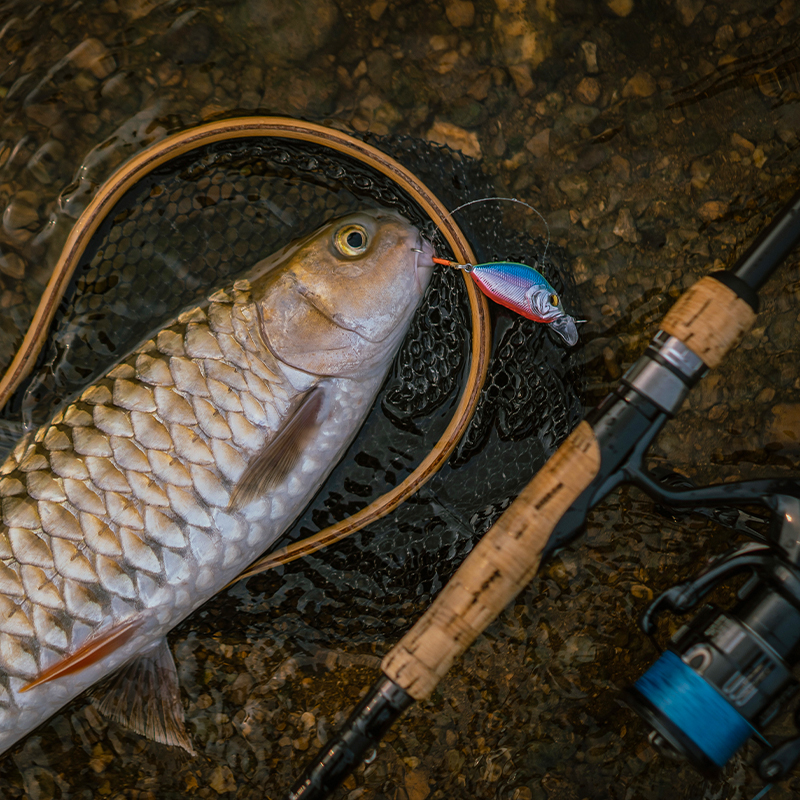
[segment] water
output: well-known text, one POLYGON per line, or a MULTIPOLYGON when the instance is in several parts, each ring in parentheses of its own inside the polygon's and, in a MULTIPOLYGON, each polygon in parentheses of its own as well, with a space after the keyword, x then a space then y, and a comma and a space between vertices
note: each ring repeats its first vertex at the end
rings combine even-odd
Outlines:
MULTIPOLYGON (((72 224, 94 191, 125 158, 171 132, 239 110, 302 116, 364 131, 435 138, 480 157, 501 194, 514 194, 543 212, 579 283, 588 404, 597 402, 643 349, 672 300, 700 275, 729 263, 796 187, 798 108, 798 11, 794 2, 688 0, 538 3, 519 0, 423 2, 221 2, 214 4, 113 0, 91 3, 0 3, 0 85, 3 119, 0 129, 0 361, 12 355, 72 224)), ((618 690, 639 676, 657 655, 634 623, 650 596, 691 573, 728 544, 731 535, 698 516, 666 521, 646 498, 631 489, 611 496, 590 515, 585 537, 554 560, 453 669, 429 702, 412 709, 389 735, 374 761, 337 793, 340 798, 488 798, 550 800, 669 798, 750 799, 761 787, 740 758, 715 782, 654 754, 638 721, 620 702, 618 690)), ((197 757, 191 761, 108 725, 80 698, 0 760, 3 797, 58 798, 278 797, 375 677, 380 657, 427 604, 442 568, 416 586, 407 582, 425 571, 424 551, 368 584, 355 572, 351 610, 343 576, 359 544, 253 580, 216 598, 171 634, 197 757)), ((654 465, 670 465, 701 481, 797 475, 800 434, 797 303, 800 274, 796 257, 763 289, 761 317, 734 354, 700 385, 651 450, 654 465)), ((470 520, 455 515, 436 532, 452 559, 461 559, 471 540, 470 520)), ((422 499, 440 520, 454 502, 444 476, 422 499)), ((544 236, 538 217, 511 209, 506 224, 544 236)), ((796 778, 770 790, 771 800, 795 797, 800 786, 796 778)), ((488 455, 466 472, 476 481, 498 468, 488 455)), ((401 511, 384 532, 414 532, 401 511)))

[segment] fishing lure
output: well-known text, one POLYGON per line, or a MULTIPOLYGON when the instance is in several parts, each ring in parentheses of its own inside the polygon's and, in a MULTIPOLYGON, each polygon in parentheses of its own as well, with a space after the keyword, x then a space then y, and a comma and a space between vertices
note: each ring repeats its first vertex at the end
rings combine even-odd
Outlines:
POLYGON ((570 346, 577 344, 578 336, 576 321, 564 309, 560 298, 549 282, 536 269, 523 264, 511 262, 492 262, 478 265, 462 264, 445 259, 433 257, 434 263, 459 269, 468 273, 482 292, 496 302, 531 320, 549 325, 570 346))

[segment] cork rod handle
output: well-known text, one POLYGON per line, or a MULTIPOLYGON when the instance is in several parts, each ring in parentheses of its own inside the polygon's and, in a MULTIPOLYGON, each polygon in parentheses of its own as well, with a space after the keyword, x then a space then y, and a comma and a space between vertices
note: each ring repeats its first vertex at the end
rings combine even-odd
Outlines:
MULTIPOLYGON (((601 450, 592 428, 587 422, 582 422, 474 549, 420 620, 385 657, 382 664, 383 673, 418 701, 428 696, 453 663, 535 575, 549 537, 563 515, 600 472, 601 450)), ((678 338, 710 367, 714 367, 741 338, 755 319, 755 313, 734 291, 712 277, 706 277, 689 289, 665 317, 662 328, 678 338)))
POLYGON ((382 664, 383 673, 416 699, 427 697, 458 656, 462 654, 508 603, 532 578, 538 568, 542 552, 554 527, 572 503, 591 482, 599 470, 600 452, 594 433, 588 423, 582 422, 470 554, 425 614, 385 658, 382 664))

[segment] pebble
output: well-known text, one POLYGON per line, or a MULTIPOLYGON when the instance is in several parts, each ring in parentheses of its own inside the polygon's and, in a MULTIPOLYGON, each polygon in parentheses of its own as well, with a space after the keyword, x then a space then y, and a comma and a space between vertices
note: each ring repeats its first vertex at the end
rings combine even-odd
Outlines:
POLYGON ((638 232, 630 209, 626 208, 622 208, 619 212, 613 230, 614 234, 629 243, 635 243, 640 240, 640 236, 638 232))
POLYGON ((517 92, 520 97, 525 97, 533 90, 534 86, 530 65, 526 63, 521 63, 509 67, 509 72, 515 85, 517 92))
POLYGON ((575 96, 580 102, 586 105, 591 105, 599 98, 601 91, 600 83, 597 79, 590 77, 585 77, 580 81, 575 90, 575 96))
POLYGON ((680 23, 687 27, 691 26, 700 12, 703 8, 705 4, 705 0, 676 0, 676 9, 680 23))
POLYGON ((369 15, 372 20, 377 22, 382 16, 386 9, 388 4, 388 0, 375 0, 369 7, 369 15))
POLYGON ((589 74, 595 74, 599 72, 599 69, 597 59, 597 46, 594 42, 588 41, 583 41, 580 46, 586 70, 589 74))
POLYGON ((446 145, 467 155, 476 158, 481 158, 481 148, 477 135, 445 120, 437 119, 426 134, 426 138, 431 141, 446 145))
POLYGON ((15 280, 21 280, 25 274, 25 262, 15 253, 0 253, 0 272, 15 280))
POLYGON ((640 97, 642 98, 649 97, 655 93, 657 89, 656 83, 653 77, 645 71, 639 70, 626 83, 622 92, 623 97, 640 97))
POLYGON ((584 174, 574 173, 561 178, 558 182, 558 186, 571 202, 575 203, 579 201, 588 194, 589 188, 589 180, 584 174))
POLYGON ((723 217, 728 213, 729 205, 725 201, 712 200, 705 203, 698 209, 698 213, 701 219, 706 222, 714 221, 723 217))
POLYGON ((79 68, 89 70, 95 78, 104 79, 116 70, 116 61, 102 42, 94 38, 87 38, 67 55, 67 59, 72 61, 79 68))
POLYGON ((449 22, 456 28, 468 27, 473 25, 475 18, 475 8, 473 3, 469 0, 446 0, 445 5, 445 14, 449 22))
POLYGON ((619 17, 626 17, 630 15, 634 8, 634 0, 606 0, 607 7, 615 14, 619 17))
POLYGON ((3 226, 9 231, 15 231, 33 226, 39 219, 38 211, 18 194, 7 207, 3 215, 3 226))
POLYGON ((550 137, 551 129, 545 128, 529 139, 525 145, 526 149, 536 158, 542 158, 548 155, 550 148, 550 137))
POLYGON ((726 24, 719 27, 717 30, 714 41, 714 45, 719 49, 724 51, 732 44, 735 39, 734 29, 730 24, 726 24))
POLYGON ((49 140, 36 151, 27 164, 28 169, 40 183, 47 184, 52 183, 61 176, 64 164, 65 148, 59 141, 49 140))

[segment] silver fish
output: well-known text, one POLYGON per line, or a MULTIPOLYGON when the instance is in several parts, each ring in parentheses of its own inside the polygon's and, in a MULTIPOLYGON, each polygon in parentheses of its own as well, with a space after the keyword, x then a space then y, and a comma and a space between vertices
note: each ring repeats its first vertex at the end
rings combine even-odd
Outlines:
POLYGON ((227 583, 283 533, 325 480, 361 425, 386 374, 432 271, 431 250, 408 222, 390 211, 369 211, 342 218, 257 265, 248 276, 181 315, 110 370, 42 428, 19 443, 0 471, 0 753, 82 691, 119 669, 100 710, 155 740, 193 749, 183 727, 174 663, 163 636, 227 583))

